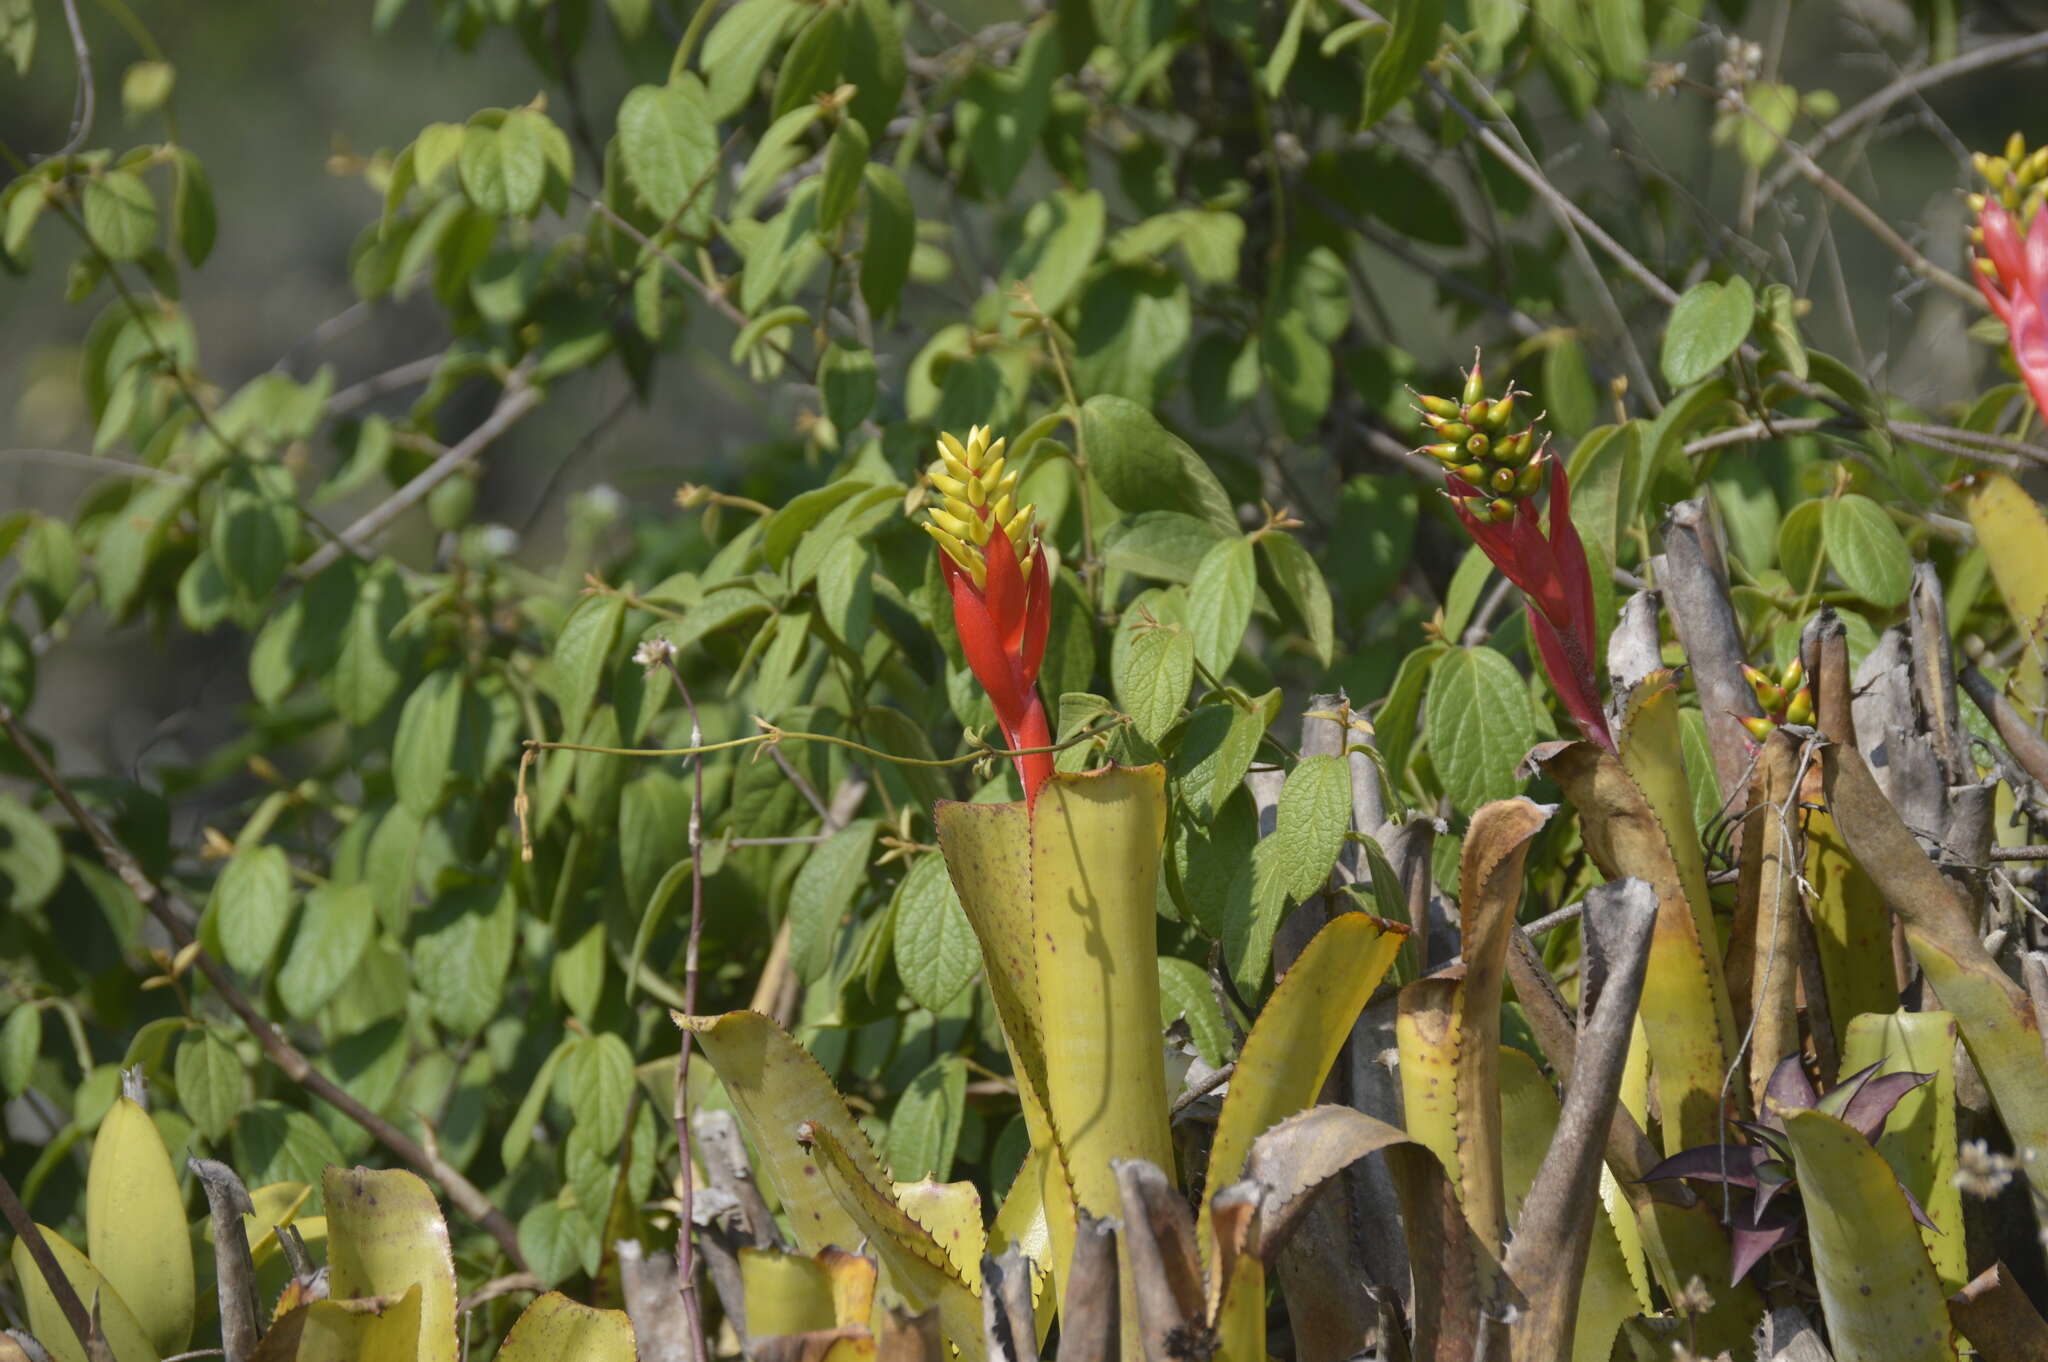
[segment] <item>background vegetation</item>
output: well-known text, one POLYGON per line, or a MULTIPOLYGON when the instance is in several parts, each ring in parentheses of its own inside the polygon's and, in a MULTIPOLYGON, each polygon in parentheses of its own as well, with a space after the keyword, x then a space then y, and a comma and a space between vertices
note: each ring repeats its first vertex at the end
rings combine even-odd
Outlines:
MULTIPOLYGON (((0 1168, 42 1222, 82 1224, 92 1136, 137 1065, 168 1149, 223 1158, 252 1186, 320 1182, 323 1164, 410 1164, 448 1199, 463 1288, 507 1277, 603 1298, 615 1237, 674 1238, 677 1153, 671 1111, 694 872, 704 892, 697 1012, 756 1006, 786 1023, 840 1083, 896 1176, 971 1179, 993 1205, 1024 1156, 1025 1135, 979 953, 935 848, 934 800, 1016 796, 986 702, 960 658, 920 510, 937 432, 1002 432, 1059 564, 1042 688, 1067 768, 1164 758, 1172 780, 1168 867, 1158 888, 1161 996, 1199 1063, 1222 1064, 1271 990, 1276 933, 1299 904, 1424 905, 1400 983, 1457 948, 1429 942, 1431 889, 1453 895, 1465 821, 1488 800, 1560 791, 1520 766, 1532 744, 1573 733, 1534 660, 1512 592, 1452 516, 1408 390, 1455 393, 1478 345, 1490 384, 1528 388, 1572 474, 1603 638, 1633 588, 1660 584, 1667 508, 1703 495, 1723 542, 1742 654, 1780 670, 1818 607, 1834 608, 1854 667, 1906 616, 1917 563, 1934 565, 1954 648, 2029 706, 2027 612, 1952 486, 1973 469, 2031 470, 2043 455, 2003 342, 1968 279, 1970 149, 1997 149, 2033 106, 2048 38, 2006 9, 1665 2, 1066 0, 1051 6, 419 0, 296 9, 0 1, 7 107, 0 429, 0 699, 19 742, 0 745, 0 1083, 8 1100, 0 1168), (1340 690, 1373 727, 1384 814, 1443 818, 1426 876, 1357 871, 1350 773, 1306 754, 1301 715, 1340 690), (759 736, 761 726, 845 740, 745 743, 702 761, 524 750, 534 740, 666 749, 759 736), (634 655, 647 639, 674 644, 687 696, 634 655)), ((1712 871, 1731 872, 1732 722, 1688 687, 1678 713, 1692 811, 1712 871)), ((1534 843, 1523 918, 1575 904, 1605 871, 1562 818, 1534 843)), ((2028 846, 2029 782, 1973 708, 2000 846, 2028 846)), ((2031 879, 2002 872, 1979 887, 2011 966, 2036 939, 2031 879)), ((1569 931, 1545 939, 1568 982, 1578 949, 1569 931)), ((1512 1003, 1504 1036, 1539 1050, 1512 1003)), ((690 1101, 726 1101, 702 1066, 690 1101)))

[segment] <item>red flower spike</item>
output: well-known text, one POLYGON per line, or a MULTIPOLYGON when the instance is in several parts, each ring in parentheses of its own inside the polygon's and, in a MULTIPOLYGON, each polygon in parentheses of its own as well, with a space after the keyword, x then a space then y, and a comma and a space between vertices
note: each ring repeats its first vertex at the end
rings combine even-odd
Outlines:
MULTIPOLYGON (((1049 624, 1049 575, 1042 548, 1033 543, 1028 578, 1020 569, 1010 541, 1001 526, 991 527, 984 557, 987 587, 977 587, 971 576, 944 553, 939 561, 952 598, 955 625, 969 668, 988 693, 1008 746, 1014 749, 1050 747, 1053 740, 1036 684, 1049 624)), ((1051 753, 1037 752, 1012 757, 1029 801, 1053 771, 1051 753)))
POLYGON ((1593 660, 1597 637, 1591 578, 1582 542, 1570 518, 1568 481, 1560 460, 1543 451, 1536 458, 1549 461, 1549 532, 1546 537, 1533 500, 1519 500, 1507 522, 1497 522, 1475 515, 1465 499, 1479 491, 1453 473, 1446 476, 1454 510, 1485 555, 1524 594, 1531 634, 1554 688, 1586 738, 1612 751, 1615 747, 1599 697, 1599 685, 1593 660))
POLYGON ((1984 253, 1972 273, 1988 304, 2006 325, 2015 361, 2038 409, 2048 415, 2048 211, 2036 210, 2024 240, 2010 212, 1994 197, 1986 197, 1979 218, 1984 253), (1981 267, 1985 260, 1996 269, 1995 279, 1981 267))

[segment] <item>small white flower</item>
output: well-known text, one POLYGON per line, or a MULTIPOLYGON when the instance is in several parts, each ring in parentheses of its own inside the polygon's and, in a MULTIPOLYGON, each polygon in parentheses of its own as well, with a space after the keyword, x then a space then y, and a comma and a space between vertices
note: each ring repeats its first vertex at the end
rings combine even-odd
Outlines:
POLYGON ((1959 1147, 1958 1168, 1952 1178, 1953 1184, 1967 1194, 1982 1199, 1994 1198, 2010 1184, 2016 1164, 2010 1157, 1991 1151, 1984 1140, 1964 1141, 1959 1147))
POLYGON ((677 649, 671 640, 661 637, 645 639, 638 647, 632 657, 635 664, 650 672, 669 663, 677 656, 677 649))
POLYGON ((627 508, 626 498, 615 488, 608 484, 600 483, 592 486, 583 493, 586 504, 595 512, 609 517, 619 515, 627 508))
POLYGON ((489 524, 478 528, 477 541, 482 550, 496 557, 508 557, 517 552, 521 542, 520 534, 511 527, 501 524, 489 524))

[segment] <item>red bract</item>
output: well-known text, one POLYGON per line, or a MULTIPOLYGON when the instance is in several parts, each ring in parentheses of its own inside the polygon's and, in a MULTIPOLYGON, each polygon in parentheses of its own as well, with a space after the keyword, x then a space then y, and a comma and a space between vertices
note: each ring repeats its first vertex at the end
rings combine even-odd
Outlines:
MULTIPOLYGON (((1019 565, 1016 553, 1001 524, 992 524, 984 556, 986 587, 978 587, 970 574, 942 552, 939 561, 952 597, 956 630, 969 667, 989 695, 1008 746, 1013 749, 1050 747, 1052 738, 1036 681, 1046 642, 1050 610, 1049 574, 1042 546, 1031 545, 1028 576, 1019 565)), ((1012 757, 1029 801, 1052 772, 1052 757, 1047 751, 1012 757)))
POLYGON ((2015 360, 2038 409, 2048 415, 2048 212, 2037 210, 2023 238, 2011 214, 1996 198, 1986 198, 1979 219, 1984 253, 1973 273, 1986 300, 2006 326, 2015 360), (1995 271, 1995 276, 1982 267, 1987 260, 1995 271))
POLYGON ((1454 508, 1473 539, 1504 576, 1523 592, 1530 631, 1554 687, 1585 736, 1612 751, 1614 745, 1601 704, 1594 658, 1597 635, 1591 579, 1583 544, 1570 518, 1568 479, 1555 454, 1543 453, 1536 457, 1549 463, 1549 532, 1546 538, 1533 498, 1515 501, 1512 515, 1500 522, 1473 513, 1473 503, 1484 507, 1487 493, 1454 473, 1446 475, 1454 508))

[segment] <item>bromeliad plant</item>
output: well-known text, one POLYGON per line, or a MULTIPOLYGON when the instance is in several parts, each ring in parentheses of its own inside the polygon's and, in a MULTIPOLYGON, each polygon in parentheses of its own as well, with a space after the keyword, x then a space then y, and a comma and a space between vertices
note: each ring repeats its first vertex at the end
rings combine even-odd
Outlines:
MULTIPOLYGON (((1788 1125, 1803 1114, 1818 1113, 1836 1120, 1875 1148, 1893 1110, 1911 1090, 1934 1079, 1934 1074, 1899 1070, 1881 1074, 1882 1060, 1851 1074, 1823 1094, 1816 1090, 1799 1055, 1785 1056, 1770 1076, 1758 1120, 1740 1122, 1737 1127, 1751 1138, 1748 1143, 1716 1143, 1682 1150, 1644 1173, 1645 1181, 1679 1179, 1729 1189, 1726 1205, 1731 1244, 1730 1281, 1741 1282, 1771 1251, 1796 1240, 1804 1227, 1804 1209, 1798 1197, 1798 1157, 1788 1125)), ((1915 1220, 1930 1232, 1938 1229, 1902 1181, 1898 1186, 1915 1220)))

